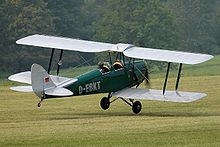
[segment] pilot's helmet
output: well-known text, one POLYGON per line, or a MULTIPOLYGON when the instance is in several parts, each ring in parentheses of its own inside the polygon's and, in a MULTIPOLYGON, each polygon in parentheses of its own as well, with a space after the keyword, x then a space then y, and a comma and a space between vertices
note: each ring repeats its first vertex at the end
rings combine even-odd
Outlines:
POLYGON ((123 68, 123 65, 121 61, 120 60, 116 60, 113 65, 113 66, 116 70, 119 69, 123 68))
POLYGON ((104 64, 105 63, 101 61, 99 62, 98 63, 98 67, 101 68, 102 68, 104 64))

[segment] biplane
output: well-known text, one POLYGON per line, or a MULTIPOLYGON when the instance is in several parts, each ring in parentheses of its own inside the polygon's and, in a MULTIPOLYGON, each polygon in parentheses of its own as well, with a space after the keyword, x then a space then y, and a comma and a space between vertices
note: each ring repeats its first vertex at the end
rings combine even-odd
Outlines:
POLYGON ((47 71, 41 66, 37 64, 33 64, 30 71, 23 72, 15 74, 9 77, 8 80, 29 84, 29 86, 21 86, 11 87, 10 89, 20 92, 34 92, 40 99, 38 106, 40 108, 42 100, 53 98, 69 97, 83 95, 103 93, 107 93, 107 96, 102 98, 100 102, 101 108, 105 110, 109 108, 111 103, 119 99, 121 99, 131 107, 133 112, 137 114, 141 111, 142 107, 140 100, 153 100, 177 102, 191 102, 202 98, 206 96, 206 93, 188 92, 183 92, 178 90, 182 67, 183 64, 198 64, 204 62, 214 57, 212 55, 195 53, 157 49, 139 47, 129 44, 120 43, 116 44, 106 43, 59 37, 36 34, 22 38, 16 41, 17 44, 46 48, 51 50, 51 56, 49 62, 48 70, 47 71), (76 77, 68 78, 59 76, 59 71, 61 64, 63 52, 65 50, 91 53, 98 52, 108 52, 110 61, 99 63, 96 69, 90 71, 76 77), (167 69, 163 87, 161 90, 139 88, 139 85, 144 81, 149 84, 149 72, 145 60, 160 61, 167 62, 167 69), (171 63, 178 63, 179 65, 175 88, 174 90, 166 90, 166 87, 171 63), (52 61, 55 49, 61 50, 57 69, 57 75, 50 75, 52 61), (114 61, 111 56, 112 52, 116 53, 117 57, 114 61))

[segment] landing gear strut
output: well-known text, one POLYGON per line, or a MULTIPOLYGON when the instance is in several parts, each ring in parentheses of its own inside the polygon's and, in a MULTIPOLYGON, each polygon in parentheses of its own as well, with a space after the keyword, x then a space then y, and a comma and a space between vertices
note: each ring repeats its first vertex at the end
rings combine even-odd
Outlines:
POLYGON ((142 107, 142 105, 140 101, 135 101, 135 103, 133 99, 129 99, 130 101, 130 102, 125 99, 121 97, 119 97, 111 101, 110 100, 111 96, 110 93, 108 97, 103 97, 100 102, 100 105, 103 110, 107 110, 110 106, 110 104, 119 99, 120 99, 122 100, 130 106, 131 106, 133 113, 137 114, 141 111, 142 107))
POLYGON ((141 111, 142 107, 142 103, 141 105, 140 101, 135 101, 135 103, 133 99, 129 99, 130 101, 130 102, 123 98, 119 97, 121 99, 130 106, 132 107, 132 111, 136 114, 137 114, 141 111))

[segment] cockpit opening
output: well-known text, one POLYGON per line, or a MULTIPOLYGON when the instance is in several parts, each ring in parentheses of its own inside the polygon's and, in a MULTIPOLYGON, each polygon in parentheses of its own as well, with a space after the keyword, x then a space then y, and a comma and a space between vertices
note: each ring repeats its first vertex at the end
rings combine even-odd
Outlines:
POLYGON ((98 65, 98 67, 102 73, 106 73, 110 71, 111 67, 109 63, 107 62, 99 62, 98 65))
POLYGON ((114 69, 117 70, 124 68, 123 67, 123 65, 121 61, 120 60, 116 60, 113 65, 114 69))

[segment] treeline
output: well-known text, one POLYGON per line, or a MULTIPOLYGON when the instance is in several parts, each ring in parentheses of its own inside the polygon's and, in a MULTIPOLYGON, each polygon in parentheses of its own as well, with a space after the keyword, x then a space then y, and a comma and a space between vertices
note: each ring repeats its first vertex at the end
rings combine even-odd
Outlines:
MULTIPOLYGON (((20 46, 15 44, 16 40, 29 35, 36 34, 43 34, 61 36, 114 43, 130 43, 138 46, 179 50, 215 54, 219 54, 220 38, 220 21, 219 17, 220 13, 220 2, 217 0, 184 0, 186 1, 178 0, 64 0, 27 0, 2 0, 0 4, 0 68, 1 72, 18 71, 26 70, 30 68, 31 64, 38 63, 47 67, 50 54, 50 50, 20 46)), ((66 67, 78 65, 84 61, 84 58, 89 59, 93 63, 104 58, 103 54, 86 54, 75 52, 66 52, 64 54, 63 66, 66 67)), ((58 61, 58 50, 54 62, 54 67, 58 61)))

